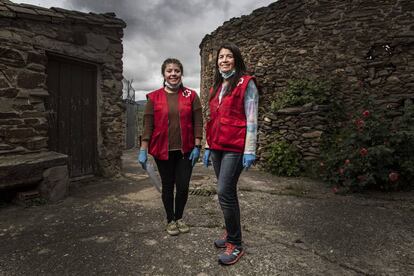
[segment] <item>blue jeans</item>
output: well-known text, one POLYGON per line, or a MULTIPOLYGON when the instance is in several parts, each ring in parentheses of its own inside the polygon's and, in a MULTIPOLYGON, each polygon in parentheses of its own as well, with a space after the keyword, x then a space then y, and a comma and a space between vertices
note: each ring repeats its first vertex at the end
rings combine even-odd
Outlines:
POLYGON ((240 219, 240 211, 237 193, 237 183, 243 168, 242 163, 242 158, 243 154, 234 152, 211 150, 211 156, 215 173, 218 181, 218 198, 224 217, 227 233, 227 242, 240 246, 242 241, 242 237, 240 219))

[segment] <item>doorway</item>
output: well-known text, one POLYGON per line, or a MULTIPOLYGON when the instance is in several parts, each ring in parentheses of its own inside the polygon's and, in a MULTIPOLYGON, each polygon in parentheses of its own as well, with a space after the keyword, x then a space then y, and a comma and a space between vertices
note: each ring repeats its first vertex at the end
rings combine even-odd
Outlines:
POLYGON ((67 154, 69 158, 68 164, 70 177, 72 178, 95 174, 97 166, 97 71, 96 65, 89 63, 53 55, 49 55, 47 69, 47 83, 49 96, 46 102, 46 107, 49 113, 49 149, 61 153, 67 154))

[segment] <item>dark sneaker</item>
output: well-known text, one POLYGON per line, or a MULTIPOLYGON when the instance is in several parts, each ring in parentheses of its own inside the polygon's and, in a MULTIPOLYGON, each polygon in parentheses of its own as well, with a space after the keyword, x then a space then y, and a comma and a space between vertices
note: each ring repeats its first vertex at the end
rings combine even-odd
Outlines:
POLYGON ((214 241, 214 243, 215 247, 220 248, 226 248, 227 236, 227 231, 225 231, 223 235, 218 239, 214 241))
POLYGON ((231 265, 236 263, 240 258, 240 257, 244 255, 244 251, 243 247, 235 245, 230 243, 226 243, 226 251, 223 253, 219 255, 219 257, 218 262, 223 265, 231 265))
POLYGON ((167 224, 166 230, 169 235, 174 236, 179 234, 180 232, 175 221, 171 221, 171 222, 167 224))

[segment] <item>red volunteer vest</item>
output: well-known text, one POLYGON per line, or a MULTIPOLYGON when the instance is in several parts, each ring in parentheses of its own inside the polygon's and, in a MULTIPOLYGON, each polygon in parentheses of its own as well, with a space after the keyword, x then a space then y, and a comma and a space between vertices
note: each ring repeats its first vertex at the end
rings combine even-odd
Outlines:
MULTIPOLYGON (((230 94, 223 97, 219 105, 219 90, 216 94, 214 98, 210 100, 209 104, 210 112, 210 119, 207 123, 206 128, 206 138, 210 149, 243 153, 244 149, 246 132, 246 118, 244 106, 244 97, 248 82, 255 77, 246 75, 241 77, 237 86, 232 90, 230 94)), ((213 91, 213 88, 210 89, 210 95, 213 91)))
MULTIPOLYGON (((161 160, 168 160, 168 144, 169 146, 168 137, 168 126, 169 122, 168 115, 169 112, 166 93, 163 88, 162 88, 147 94, 147 98, 150 99, 153 104, 154 116, 154 128, 149 143, 149 153, 154 157, 161 160)), ((192 104, 196 94, 196 92, 185 87, 183 91, 181 88, 178 92, 178 108, 180 120, 180 126, 182 146, 181 152, 186 153, 190 151, 194 148, 195 143, 194 138, 194 131, 192 114, 192 104)))

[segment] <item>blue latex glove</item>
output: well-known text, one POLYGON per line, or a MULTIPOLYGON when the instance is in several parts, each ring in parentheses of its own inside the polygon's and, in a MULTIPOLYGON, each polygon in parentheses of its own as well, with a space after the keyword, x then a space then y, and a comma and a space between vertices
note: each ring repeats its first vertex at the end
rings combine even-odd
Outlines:
POLYGON ((203 163, 205 167, 208 167, 210 165, 209 160, 211 152, 209 149, 205 149, 205 152, 203 158, 203 163))
POLYGON ((247 170, 252 165, 256 158, 257 157, 253 154, 244 154, 243 157, 243 167, 247 170))
POLYGON ((138 161, 141 165, 144 170, 146 170, 147 156, 147 150, 145 149, 140 149, 138 157, 138 161))
POLYGON ((200 154, 200 149, 196 147, 194 147, 194 148, 190 154, 189 159, 190 160, 192 161, 192 165, 194 168, 195 163, 198 161, 200 154))

